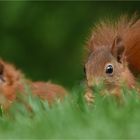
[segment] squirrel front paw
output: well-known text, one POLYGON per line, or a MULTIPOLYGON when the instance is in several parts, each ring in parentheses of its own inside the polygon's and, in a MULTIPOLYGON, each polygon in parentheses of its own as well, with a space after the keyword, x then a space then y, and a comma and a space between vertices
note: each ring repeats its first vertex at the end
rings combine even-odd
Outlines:
POLYGON ((88 104, 89 105, 94 103, 95 96, 93 95, 91 91, 87 91, 85 94, 85 96, 84 96, 86 101, 88 104))

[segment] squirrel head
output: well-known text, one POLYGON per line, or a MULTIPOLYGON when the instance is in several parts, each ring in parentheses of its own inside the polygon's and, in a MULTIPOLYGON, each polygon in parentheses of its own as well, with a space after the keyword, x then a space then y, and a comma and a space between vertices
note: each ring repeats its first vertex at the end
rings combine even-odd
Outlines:
POLYGON ((4 73, 5 75, 4 69, 5 69, 4 65, 2 61, 0 61, 0 84, 1 84, 5 83, 5 79, 4 76, 5 78, 4 73))
POLYGON ((12 86, 19 81, 19 80, 21 76, 20 70, 19 72, 13 65, 7 63, 0 59, 0 86, 6 85, 11 86, 12 86))
POLYGON ((89 87, 94 87, 94 85, 98 85, 101 82, 103 82, 105 86, 106 86, 110 89, 117 87, 115 86, 120 86, 120 84, 126 82, 126 84, 130 86, 133 85, 134 81, 134 77, 133 76, 130 72, 128 68, 125 56, 125 47, 122 39, 120 36, 116 36, 114 40, 110 46, 96 46, 95 49, 90 52, 88 59, 85 65, 85 70, 86 74, 87 84, 89 87))
POLYGON ((20 82, 21 76, 20 71, 16 70, 16 69, 13 65, 9 64, 4 61, 0 59, 0 105, 5 105, 3 106, 7 105, 16 98, 16 93, 19 92, 19 88, 21 87, 18 87, 22 84, 20 82))

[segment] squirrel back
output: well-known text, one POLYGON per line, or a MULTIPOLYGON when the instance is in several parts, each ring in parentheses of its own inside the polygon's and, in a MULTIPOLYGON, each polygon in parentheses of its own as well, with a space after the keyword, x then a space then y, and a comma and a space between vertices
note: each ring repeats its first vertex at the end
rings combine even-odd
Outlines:
POLYGON ((94 85, 99 83, 99 81, 104 81, 105 85, 110 89, 112 90, 117 87, 117 88, 121 86, 122 83, 124 83, 129 87, 134 87, 135 83, 135 78, 133 74, 138 73, 140 74, 140 21, 135 15, 131 18, 129 18, 125 15, 126 16, 121 16, 116 22, 112 22, 108 20, 100 22, 101 23, 97 24, 93 30, 92 34, 90 38, 87 43, 88 53, 88 57, 85 66, 87 82, 88 87, 93 87, 94 85))
POLYGON ((15 68, 16 67, 0 59, 0 104, 5 110, 9 108, 14 101, 17 101, 23 103, 27 108, 27 109, 31 110, 27 101, 24 101, 24 97, 23 99, 20 99, 24 96, 28 96, 26 89, 28 85, 29 89, 29 92, 30 90, 32 94, 39 97, 44 100, 47 100, 50 105, 56 100, 62 100, 65 96, 67 93, 67 91, 61 86, 53 83, 47 82, 34 82, 27 79, 25 77, 23 73, 15 68), (21 96, 21 97, 18 96, 22 95, 21 96))

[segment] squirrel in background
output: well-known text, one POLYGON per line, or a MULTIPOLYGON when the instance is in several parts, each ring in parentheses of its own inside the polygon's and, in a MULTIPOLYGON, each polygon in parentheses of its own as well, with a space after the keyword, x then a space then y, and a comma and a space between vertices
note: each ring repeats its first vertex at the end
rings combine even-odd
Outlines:
MULTIPOLYGON (((12 65, 2 60, 0 60, 0 104, 3 108, 5 110, 9 109, 9 108, 15 100, 18 100, 18 95, 16 94, 25 94, 26 96, 26 85, 29 86, 29 89, 33 95, 35 95, 39 97, 43 100, 47 100, 50 106, 55 100, 62 100, 67 94, 67 92, 62 86, 58 85, 48 82, 33 82, 29 80, 28 80, 24 77, 23 73, 16 69, 15 66, 12 65)), ((18 102, 22 102, 27 108, 27 109, 31 110, 30 106, 27 105, 29 104, 25 101, 22 101, 22 99, 18 102)))
POLYGON ((117 96, 121 96, 120 89, 123 83, 130 88, 134 88, 136 85, 136 77, 139 72, 140 74, 140 19, 138 19, 136 15, 133 15, 131 19, 127 15, 123 15, 116 21, 118 22, 112 22, 109 20, 102 21, 98 24, 94 28, 91 36, 87 43, 87 47, 89 51, 85 66, 86 79, 87 87, 87 91, 85 95, 86 100, 89 102, 93 102, 94 100, 94 95, 92 94, 94 87, 100 83, 101 82, 103 82, 107 91, 111 94, 113 94, 117 96))

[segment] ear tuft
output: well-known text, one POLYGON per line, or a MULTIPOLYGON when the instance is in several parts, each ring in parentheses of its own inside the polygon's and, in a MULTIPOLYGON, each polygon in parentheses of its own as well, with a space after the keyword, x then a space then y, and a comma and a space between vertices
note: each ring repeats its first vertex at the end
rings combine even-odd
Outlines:
POLYGON ((123 58, 123 54, 125 49, 122 39, 120 36, 116 36, 114 40, 113 44, 111 48, 111 52, 114 57, 116 58, 119 63, 122 63, 123 58))

